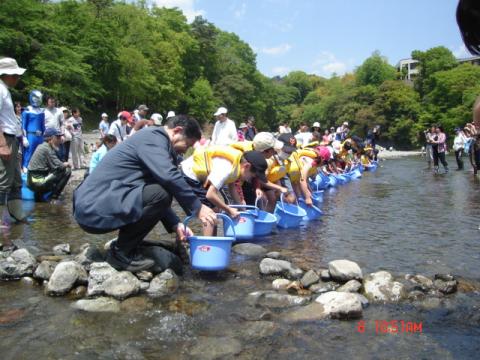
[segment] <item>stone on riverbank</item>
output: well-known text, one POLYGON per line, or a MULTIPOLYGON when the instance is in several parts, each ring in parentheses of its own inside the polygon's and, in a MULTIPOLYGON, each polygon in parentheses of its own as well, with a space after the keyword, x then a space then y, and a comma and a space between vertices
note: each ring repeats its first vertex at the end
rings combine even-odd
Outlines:
POLYGON ((286 290, 289 285, 290 285, 291 281, 287 279, 277 279, 272 282, 272 288, 275 290, 286 290))
POLYGON ((61 244, 54 246, 53 249, 52 248, 54 255, 60 256, 63 255, 70 255, 71 253, 71 249, 69 244, 61 244))
POLYGON ((99 262, 103 262, 104 260, 104 256, 97 247, 93 245, 85 244, 83 248, 79 254, 75 256, 74 260, 80 264, 88 271, 90 271, 90 267, 92 263, 99 262))
POLYGON ((122 300, 130 296, 134 295, 138 293, 140 289, 140 281, 130 272, 126 271, 118 272, 107 279, 103 284, 104 290, 106 294, 115 298, 122 300))
POLYGON ((120 302, 114 299, 106 297, 100 297, 95 299, 87 299, 79 300, 72 304, 71 306, 76 309, 85 311, 90 312, 120 312, 120 302))
POLYGON ((46 288, 46 292, 48 295, 57 296, 63 295, 70 291, 76 283, 81 284, 85 282, 88 276, 84 268, 79 264, 74 261, 67 261, 59 263, 56 267, 54 271, 49 280, 46 288))
POLYGON ((40 280, 49 280, 57 264, 57 263, 49 261, 43 260, 38 266, 35 271, 33 275, 34 278, 40 280))
POLYGON ((242 347, 241 342, 233 338, 225 337, 198 337, 196 344, 190 350, 188 356, 197 359, 215 359, 232 358, 238 354, 242 351, 242 347))
POLYGON ((325 293, 319 296, 315 301, 323 306, 325 314, 331 318, 342 319, 352 319, 361 317, 362 313, 362 304, 359 298, 355 294, 344 292, 338 292, 334 291, 325 293))
POLYGON ((370 300, 376 302, 396 302, 400 300, 405 297, 405 292, 404 285, 398 282, 393 281, 393 276, 389 272, 383 271, 373 273, 369 274, 364 280, 363 284, 366 297, 370 300))
POLYGON ((260 263, 259 268, 260 266, 260 273, 264 275, 284 275, 290 278, 296 279, 301 277, 303 274, 302 270, 294 266, 290 262, 283 260, 277 260, 269 258, 264 258, 260 263))
POLYGON ((342 259, 344 260, 336 260, 329 262, 328 266, 330 275, 334 281, 345 282, 355 279, 360 280, 364 277, 361 270, 357 263, 348 260, 342 259))
POLYGON ((355 280, 350 280, 348 282, 336 289, 336 291, 341 292, 357 293, 360 289, 361 289, 362 285, 359 281, 355 280))
POLYGON ((104 294, 104 282, 109 278, 119 272, 105 262, 100 262, 98 263, 94 263, 91 265, 88 282, 88 288, 87 292, 88 296, 91 296, 104 294))
POLYGON ((434 287, 443 294, 450 294, 456 292, 458 283, 456 280, 446 281, 440 279, 436 279, 435 281, 434 279, 434 287))
POLYGON ((320 282, 310 286, 309 290, 313 293, 318 294, 334 291, 341 286, 337 283, 333 282, 320 282))
POLYGON ((282 257, 280 253, 281 252, 274 251, 272 252, 268 252, 265 256, 266 258, 277 259, 277 260, 282 259, 282 257))
POLYGON ((154 297, 162 296, 172 294, 178 289, 179 285, 179 281, 178 277, 173 270, 168 269, 153 278, 148 289, 146 291, 147 294, 154 297))
POLYGON ((233 252, 234 252, 241 255, 255 257, 259 257, 264 256, 267 252, 267 250, 263 247, 259 245, 250 243, 239 243, 241 244, 237 244, 232 247, 233 252))
POLYGON ((149 282, 153 279, 153 274, 151 272, 147 271, 142 271, 135 274, 139 280, 149 282))
POLYGON ((327 269, 323 269, 321 270, 320 271, 320 276, 321 280, 327 282, 332 280, 330 274, 329 270, 327 269))
POLYGON ((433 281, 427 277, 420 274, 414 275, 406 274, 405 279, 417 285, 419 290, 426 292, 432 289, 433 287, 433 281))
POLYGON ((303 276, 300 281, 301 285, 305 288, 309 288, 312 285, 316 283, 320 280, 320 276, 314 271, 312 270, 308 270, 303 276))
POLYGON ((258 291, 248 294, 248 302, 252 305, 263 305, 263 306, 280 308, 301 305, 305 305, 310 302, 310 298, 286 294, 281 294, 274 291, 258 291))
POLYGON ((17 279, 23 276, 31 276, 37 264, 36 259, 30 254, 28 250, 24 249, 19 249, 9 254, 11 255, 0 261, 0 279, 17 279))

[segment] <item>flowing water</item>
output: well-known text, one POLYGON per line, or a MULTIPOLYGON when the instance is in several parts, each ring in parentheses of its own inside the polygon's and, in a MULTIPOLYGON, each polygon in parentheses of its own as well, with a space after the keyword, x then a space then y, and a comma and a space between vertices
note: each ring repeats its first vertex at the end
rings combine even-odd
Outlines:
MULTIPOLYGON (((2 359, 176 359, 194 356, 208 358, 232 354, 239 358, 297 359, 334 357, 339 358, 478 358, 480 349, 480 294, 476 292, 461 292, 438 301, 411 302, 383 305, 372 304, 364 310, 365 332, 358 332, 357 321, 324 320, 311 322, 287 323, 281 317, 292 309, 271 309, 252 306, 246 300, 249 292, 270 289, 271 280, 258 276, 258 261, 234 254, 229 271, 218 274, 203 274, 187 271, 178 292, 172 297, 151 300, 144 297, 128 301, 122 312, 114 314, 80 312, 70 308, 72 299, 45 297, 41 287, 12 282, 0 282, 0 333, 0 351, 2 359), (422 333, 375 333, 375 320, 401 320, 422 323, 422 333)), ((308 224, 300 229, 281 231, 259 243, 271 251, 280 251, 302 268, 324 268, 331 260, 344 258, 356 261, 366 273, 383 269, 399 276, 409 273, 420 273, 431 277, 437 273, 450 273, 478 281, 480 260, 480 183, 467 171, 435 176, 425 170, 425 163, 415 157, 384 161, 376 173, 365 173, 362 180, 352 182, 326 194, 323 208, 325 215, 322 221, 308 224)), ((12 237, 22 232, 25 243, 47 251, 57 243, 69 242, 74 249, 87 242, 101 245, 113 235, 95 236, 83 233, 71 218, 71 204, 56 206, 36 205, 33 224, 13 230, 12 237)), ((159 227, 151 237, 166 236, 159 227)))

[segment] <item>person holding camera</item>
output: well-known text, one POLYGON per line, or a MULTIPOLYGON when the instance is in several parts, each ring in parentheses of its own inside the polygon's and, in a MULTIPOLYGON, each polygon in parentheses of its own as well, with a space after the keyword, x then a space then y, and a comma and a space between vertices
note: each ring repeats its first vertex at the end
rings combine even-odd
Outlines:
POLYGON ((425 150, 426 148, 426 158, 428 165, 428 169, 432 168, 431 167, 431 164, 433 160, 433 140, 436 135, 436 130, 435 126, 432 126, 431 128, 424 131, 424 132, 426 143, 425 150))

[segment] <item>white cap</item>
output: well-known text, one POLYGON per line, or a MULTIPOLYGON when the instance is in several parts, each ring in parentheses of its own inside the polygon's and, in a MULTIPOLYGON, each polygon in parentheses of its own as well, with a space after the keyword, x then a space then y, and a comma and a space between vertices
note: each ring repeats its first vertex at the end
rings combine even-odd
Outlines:
POLYGON ((227 114, 228 111, 227 108, 223 107, 219 107, 215 113, 214 112, 214 116, 218 116, 222 114, 227 114))
POLYGON ((272 148, 275 150, 280 150, 284 147, 284 143, 276 139, 272 133, 266 132, 261 132, 256 135, 255 136, 253 140, 254 149, 261 152, 266 150, 272 148))
POLYGON ((314 122, 312 127, 320 127, 320 123, 318 122, 314 122))
POLYGON ((4 58, 0 59, 0 75, 6 74, 7 75, 21 75, 27 70, 24 68, 20 68, 17 63, 15 59, 6 57, 7 58, 4 58))
POLYGON ((167 119, 169 119, 171 117, 175 117, 175 112, 173 111, 169 111, 167 115, 167 119))
POLYGON ((102 113, 101 117, 104 118, 102 117, 107 117, 109 116, 105 113, 102 113))
POLYGON ((349 123, 345 121, 346 122, 343 122, 344 127, 345 126, 349 126, 349 123))
POLYGON ((155 113, 151 115, 150 119, 153 120, 154 124, 154 125, 159 126, 163 125, 162 124, 163 119, 162 115, 158 113, 155 113))

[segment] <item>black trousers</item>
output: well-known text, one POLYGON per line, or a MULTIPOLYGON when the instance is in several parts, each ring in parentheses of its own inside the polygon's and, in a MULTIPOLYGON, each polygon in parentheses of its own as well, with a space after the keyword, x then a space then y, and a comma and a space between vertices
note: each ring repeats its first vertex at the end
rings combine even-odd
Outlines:
MULTIPOLYGON (((141 218, 135 222, 124 226, 120 228, 116 244, 117 248, 125 254, 130 254, 139 246, 142 241, 155 226, 160 221, 166 216, 167 210, 171 209, 172 197, 160 184, 148 184, 144 187, 142 195, 143 205, 143 210, 141 218)), ((87 232, 95 234, 105 234, 118 229, 97 229, 80 225, 87 232)))
POLYGON ((439 152, 438 150, 438 146, 433 146, 432 148, 433 152, 433 156, 434 166, 437 167, 439 166, 439 159, 445 169, 446 168, 449 167, 445 157, 445 152, 439 152))
POLYGON ((464 164, 462 158, 463 153, 463 149, 460 149, 455 151, 455 156, 458 168, 460 170, 464 168, 464 164))
POLYGON ((64 189, 71 175, 71 168, 57 168, 54 172, 44 175, 28 171, 27 185, 35 194, 35 199, 40 201, 44 193, 52 192, 52 198, 54 199, 58 198, 64 189))

